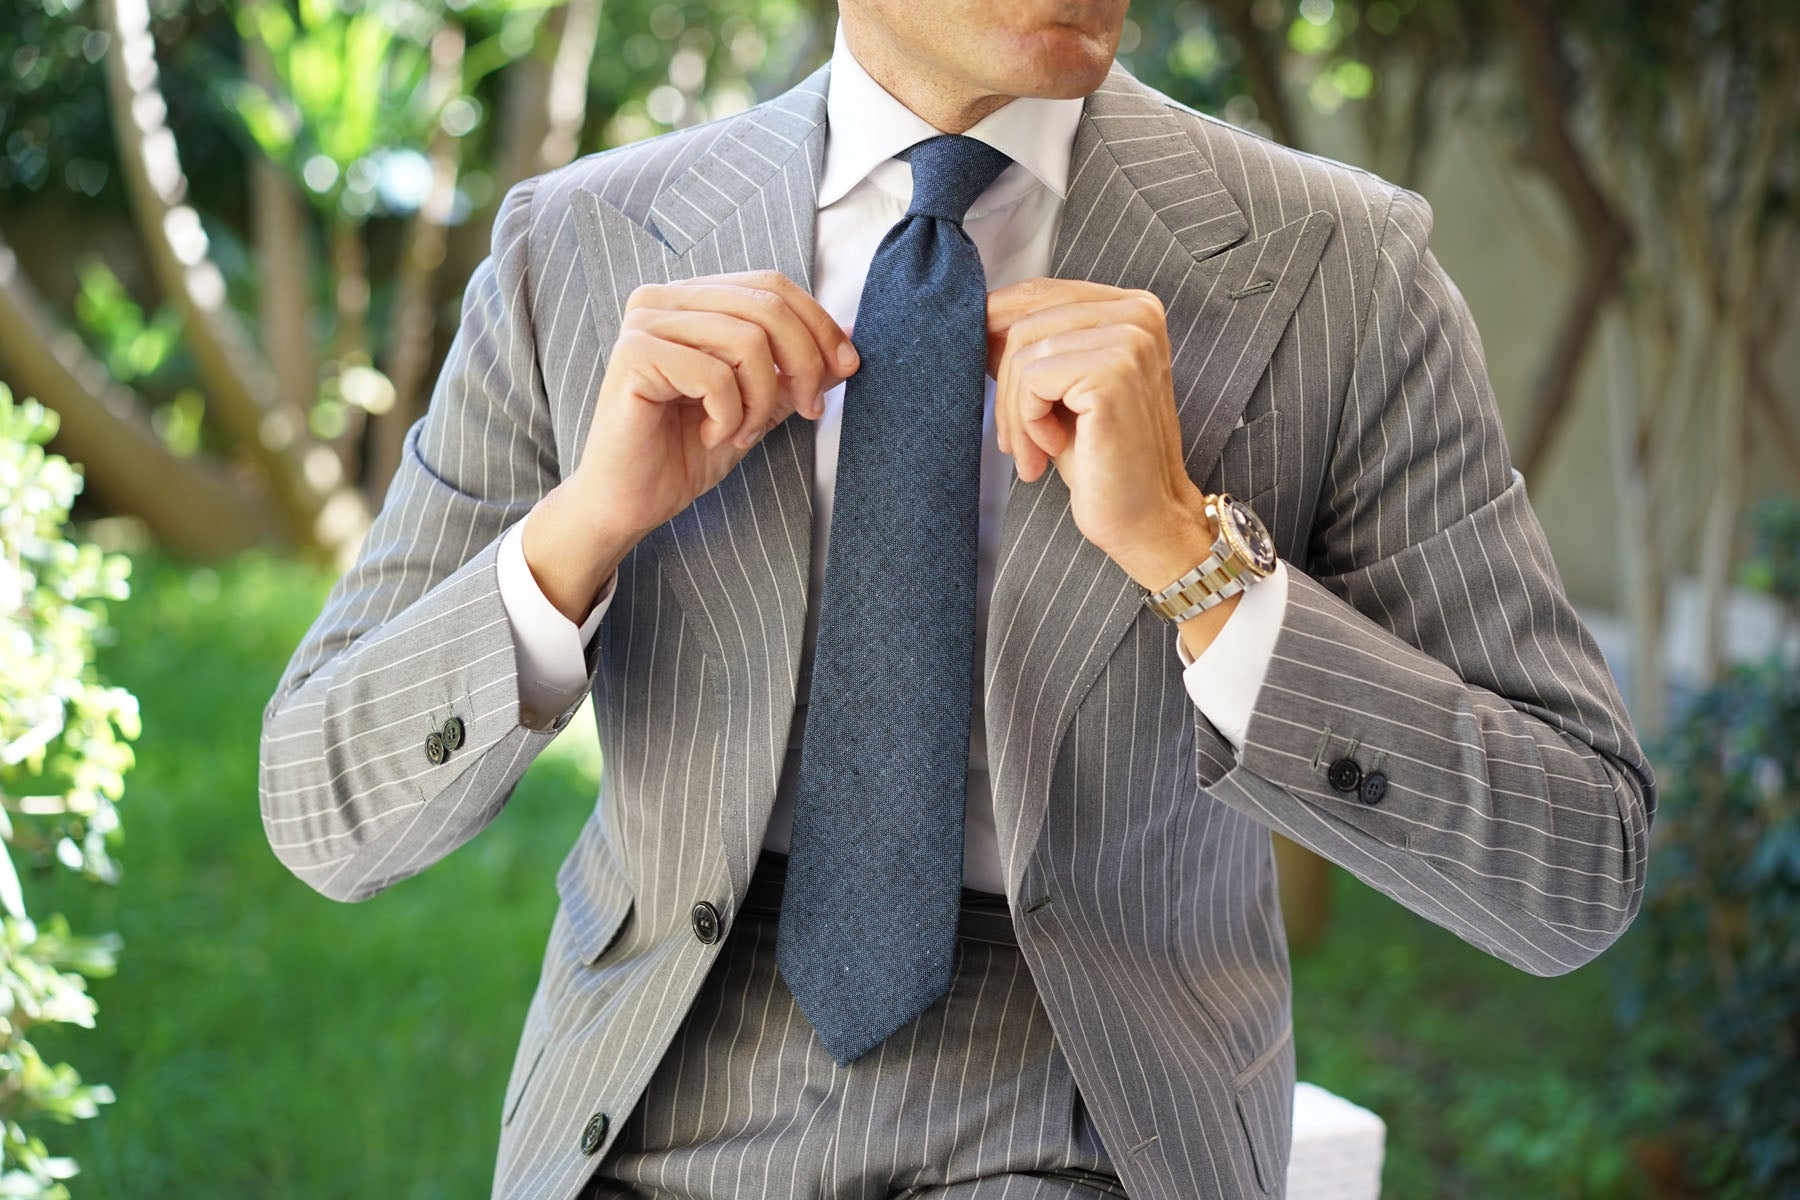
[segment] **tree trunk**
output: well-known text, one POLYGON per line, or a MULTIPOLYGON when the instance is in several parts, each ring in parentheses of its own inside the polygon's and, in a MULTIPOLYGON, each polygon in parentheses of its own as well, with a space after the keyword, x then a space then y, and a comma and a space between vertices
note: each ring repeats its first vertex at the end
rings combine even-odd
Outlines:
POLYGON ((1800 494, 1800 438, 1775 389, 1760 352, 1747 364, 1746 381, 1752 406, 1766 424, 1772 445, 1781 459, 1793 490, 1800 494))
MULTIPOLYGON (((1746 351, 1745 378, 1749 406, 1766 427, 1772 447, 1790 478, 1790 486, 1800 494, 1800 440, 1781 393, 1769 375, 1769 352, 1787 329, 1795 289, 1787 288, 1763 289, 1768 301, 1756 309, 1746 351)), ((1799 256, 1800 238, 1791 228, 1775 240, 1766 258, 1765 279, 1792 280, 1799 256)))
POLYGON ((362 444, 368 417, 368 396, 352 396, 353 387, 345 377, 352 369, 370 366, 367 320, 370 290, 367 250, 361 227, 339 215, 329 221, 327 237, 332 267, 332 289, 336 327, 331 382, 339 400, 342 428, 328 439, 338 459, 341 479, 354 488, 361 468, 362 444))
POLYGON ((1698 565, 1701 578, 1702 684, 1711 685, 1718 679, 1725 657, 1725 620, 1732 584, 1732 569, 1737 560, 1738 524, 1747 498, 1746 469, 1749 458, 1748 411, 1744 368, 1747 351, 1741 319, 1727 318, 1713 330, 1724 344, 1719 358, 1718 385, 1713 404, 1715 473, 1707 507, 1698 565))
POLYGON ((596 49, 601 12, 601 0, 570 0, 559 12, 563 22, 549 79, 546 106, 548 124, 530 172, 535 174, 562 166, 576 157, 587 112, 588 82, 596 49))
POLYGON ((1255 6, 1252 0, 1229 0, 1214 5, 1213 9, 1239 46, 1242 53, 1242 64, 1251 95, 1263 120, 1267 123, 1275 141, 1300 149, 1299 130, 1282 88, 1283 76, 1280 60, 1279 42, 1267 35, 1256 23, 1252 11, 1255 6))
MULTIPOLYGON (((273 372, 277 402, 296 420, 303 422, 317 399, 319 360, 311 329, 313 269, 307 258, 311 234, 310 211, 288 174, 264 157, 256 156, 251 166, 251 212, 258 270, 258 333, 273 372)), ((252 82, 274 92, 274 72, 266 46, 254 37, 243 41, 245 71, 252 82)))
POLYGON ((1571 128, 1571 71, 1561 45, 1555 10, 1540 0, 1512 0, 1508 5, 1515 19, 1520 90, 1532 137, 1521 148, 1521 160, 1541 172, 1560 196, 1574 224, 1581 254, 1579 283, 1566 302, 1549 352, 1537 374, 1518 460, 1520 473, 1532 478, 1545 461, 1573 405, 1581 367, 1598 326, 1600 313, 1617 294, 1620 274, 1634 242, 1629 226, 1602 190, 1571 128))
POLYGON ((490 248, 492 221, 505 191, 522 180, 567 163, 580 151, 580 137, 587 120, 588 82, 596 49, 601 0, 570 0, 547 15, 532 53, 507 67, 500 110, 501 152, 493 172, 494 186, 490 202, 450 232, 445 269, 451 279, 466 280, 490 248), (544 46, 555 46, 553 55, 544 54, 544 46))
POLYGON ((187 189, 160 89, 150 17, 145 0, 102 0, 103 24, 111 36, 107 70, 114 127, 121 167, 139 231, 161 290, 182 316, 189 348, 207 392, 208 410, 265 473, 288 535, 300 545, 339 550, 361 538, 368 522, 359 494, 345 488, 337 458, 306 435, 280 407, 272 375, 248 343, 228 303, 224 279, 211 259, 199 214, 184 202, 187 189))
POLYGON ((507 188, 535 173, 544 143, 549 136, 552 60, 545 47, 557 44, 567 17, 566 5, 547 14, 532 51, 505 67, 498 115, 498 153, 493 166, 493 196, 483 215, 490 217, 507 188))
POLYGON ((87 488, 111 509, 141 517, 158 543, 177 554, 197 558, 219 558, 277 536, 280 523, 265 494, 210 459, 175 457, 153 429, 142 399, 117 384, 72 331, 60 327, 27 278, 10 247, 0 241, 0 354, 8 363, 8 375, 22 396, 34 396, 60 416, 55 449, 82 466, 87 488))
MULTIPOLYGON (((387 411, 374 415, 370 459, 364 481, 372 509, 380 508, 389 481, 399 465, 405 432, 425 409, 425 386, 434 348, 434 285, 446 252, 446 232, 453 202, 459 165, 459 140, 446 131, 440 121, 435 125, 428 153, 432 171, 432 190, 410 222, 400 256, 389 330, 387 372, 393 388, 393 402, 387 411)), ((434 111, 441 113, 445 104, 461 90, 464 35, 460 27, 446 23, 433 40, 430 87, 434 111)))
POLYGON ((1654 738, 1663 731, 1666 719, 1666 688, 1662 649, 1667 589, 1664 548, 1671 532, 1663 523, 1651 523, 1652 506, 1641 441, 1642 419, 1636 351, 1627 312, 1615 312, 1610 321, 1610 369, 1607 376, 1612 458, 1617 482, 1621 528, 1620 554, 1622 603, 1630 633, 1629 698, 1636 725, 1643 737, 1654 738))

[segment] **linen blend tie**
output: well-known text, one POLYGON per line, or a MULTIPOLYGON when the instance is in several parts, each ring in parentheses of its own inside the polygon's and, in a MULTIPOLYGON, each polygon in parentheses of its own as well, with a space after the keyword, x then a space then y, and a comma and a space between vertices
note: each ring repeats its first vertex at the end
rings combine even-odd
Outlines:
POLYGON ((965 135, 939 135, 901 152, 912 165, 913 191, 907 214, 886 233, 871 259, 854 325, 861 367, 846 383, 831 524, 777 942, 777 967, 823 1044, 840 1065, 848 1065, 923 1012, 950 987, 960 897, 971 706, 986 348, 986 282, 980 256, 961 224, 970 206, 1011 161, 1004 153, 965 135))

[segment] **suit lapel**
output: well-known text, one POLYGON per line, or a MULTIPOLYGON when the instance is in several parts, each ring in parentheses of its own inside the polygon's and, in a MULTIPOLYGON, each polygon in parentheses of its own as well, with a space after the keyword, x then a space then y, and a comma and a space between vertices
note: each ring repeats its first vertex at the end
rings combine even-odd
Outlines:
MULTIPOLYGON (((1051 274, 1152 291, 1164 302, 1171 342, 1176 398, 1191 478, 1206 478, 1312 275, 1335 222, 1329 213, 1312 212, 1248 242, 1249 222, 1185 129, 1160 99, 1115 65, 1106 83, 1088 99, 1074 142, 1070 186, 1053 250, 1051 274)), ((1075 710, 1134 619, 1157 620, 1142 608, 1140 588, 1074 527, 1066 488, 1052 469, 1034 483, 1014 482, 1005 514, 986 645, 985 710, 996 821, 1009 892, 1015 893, 1041 827, 1059 744, 1075 710)))
MULTIPOLYGON (((693 632, 705 643, 715 666, 714 689, 724 715, 721 823, 727 861, 735 886, 745 887, 776 790, 794 708, 811 559, 813 424, 795 415, 765 437, 722 482, 647 539, 693 632)), ((827 69, 822 67, 795 88, 736 118, 650 204, 648 229, 591 190, 578 190, 571 197, 590 280, 614 302, 594 306, 603 347, 613 344, 624 300, 638 284, 772 267, 812 290, 817 184, 823 163, 827 69)))

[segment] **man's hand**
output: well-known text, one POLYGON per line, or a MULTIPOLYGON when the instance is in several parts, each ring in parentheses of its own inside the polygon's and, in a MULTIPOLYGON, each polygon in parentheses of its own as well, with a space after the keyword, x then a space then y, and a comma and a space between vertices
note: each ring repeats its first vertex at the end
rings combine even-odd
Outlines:
MULTIPOLYGON (((1012 455, 1021 479, 1033 482, 1053 462, 1071 496, 1071 514, 1080 532, 1149 591, 1164 588, 1205 558, 1215 537, 1198 488, 1187 475, 1172 388, 1171 355, 1163 306, 1153 293, 1076 280, 1036 278, 992 291, 988 297, 989 370, 996 380, 995 423, 1000 449, 1012 455)), ((1181 638, 1193 656, 1203 652, 1238 603, 1235 596, 1181 625, 1181 638)))
POLYGON ((814 420, 823 412, 823 393, 852 375, 860 362, 847 334, 813 297, 777 271, 754 271, 642 286, 632 291, 599 391, 581 458, 573 473, 537 505, 527 519, 522 542, 526 560, 547 598, 572 621, 582 621, 625 554, 651 530, 672 518, 725 477, 759 439, 795 412, 814 420))

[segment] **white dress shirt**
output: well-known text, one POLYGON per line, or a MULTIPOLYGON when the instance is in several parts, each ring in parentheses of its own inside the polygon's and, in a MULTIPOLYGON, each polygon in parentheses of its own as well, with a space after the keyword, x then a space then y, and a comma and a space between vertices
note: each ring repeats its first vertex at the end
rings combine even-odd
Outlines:
MULTIPOLYGON (((827 96, 828 133, 818 197, 813 295, 841 326, 853 325, 867 268, 881 239, 905 214, 911 198, 911 168, 897 153, 940 132, 885 91, 853 57, 838 26, 827 96)), ((1068 188, 1072 145, 1083 100, 1015 98, 965 132, 1007 154, 1013 161, 973 204, 962 226, 978 249, 990 290, 1048 273, 1055 234, 1068 188)), ((610 584, 579 628, 543 596, 524 560, 521 522, 503 535, 498 558, 499 587, 517 648, 524 723, 536 725, 570 705, 586 685, 584 646, 591 640, 613 596, 610 584)), ((994 380, 986 380, 981 468, 976 628, 971 672, 973 697, 964 846, 964 886, 995 893, 1004 891, 994 826, 981 699, 988 601, 992 590, 1004 507, 1014 474, 1010 458, 998 450, 994 427, 994 380)), ((1287 601, 1285 567, 1274 576, 1246 592, 1209 650, 1192 663, 1171 630, 1191 699, 1239 752, 1287 601)), ((811 573, 794 723, 764 847, 786 853, 790 841, 793 804, 833 502, 844 387, 828 391, 816 429, 811 573)))

